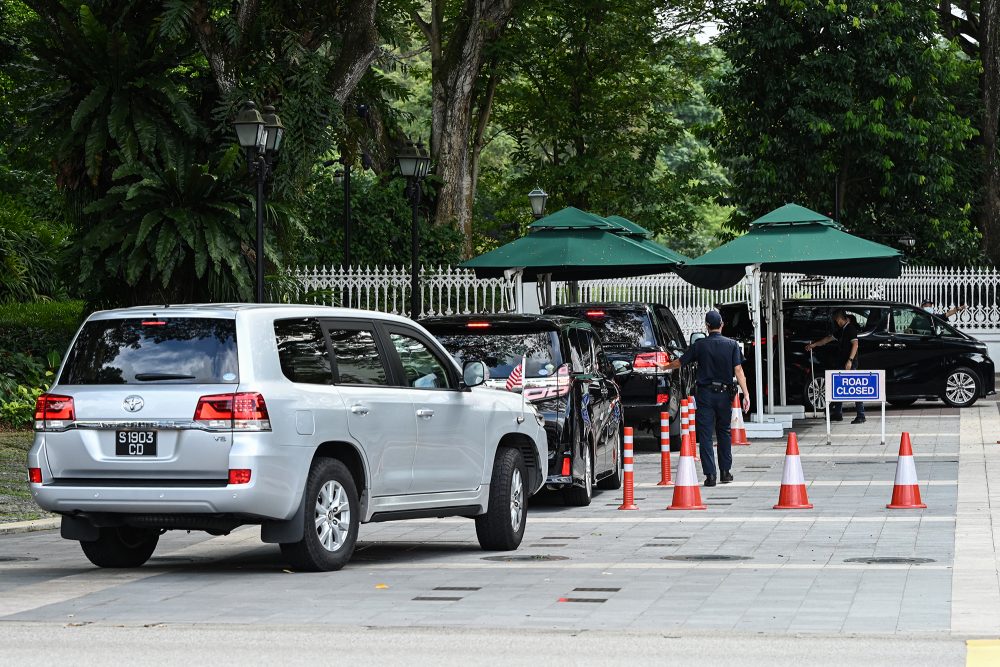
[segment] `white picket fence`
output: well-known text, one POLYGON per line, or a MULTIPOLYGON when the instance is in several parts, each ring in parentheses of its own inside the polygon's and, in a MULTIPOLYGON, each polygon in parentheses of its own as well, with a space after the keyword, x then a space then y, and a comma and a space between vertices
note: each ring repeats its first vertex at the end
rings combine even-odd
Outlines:
MULTIPOLYGON (((288 274, 300 287, 294 298, 298 303, 312 303, 372 310, 409 316, 411 288, 409 267, 324 267, 289 268, 288 274)), ((471 270, 449 267, 421 267, 422 307, 421 316, 513 311, 515 306, 515 282, 503 278, 489 279, 477 279, 471 270)))
MULTIPOLYGON (((954 324, 973 335, 1000 333, 1000 271, 995 267, 905 267, 900 279, 850 278, 829 277, 813 281, 800 274, 783 274, 783 293, 785 298, 887 299, 918 305, 925 298, 932 299, 940 310, 964 303, 970 307, 951 319, 954 324)), ((289 270, 287 274, 302 287, 296 296, 298 301, 409 314, 409 267, 301 267, 289 270)), ((705 311, 716 304, 747 300, 745 282, 723 291, 704 290, 690 285, 673 273, 648 276, 579 282, 581 301, 640 301, 661 303, 671 308, 685 332, 700 330, 705 311)), ((511 312, 515 304, 515 282, 501 278, 476 279, 472 271, 451 267, 422 267, 423 309, 421 315, 462 314, 481 312, 511 312)), ((557 284, 555 291, 556 303, 565 303, 569 297, 565 285, 557 284)))

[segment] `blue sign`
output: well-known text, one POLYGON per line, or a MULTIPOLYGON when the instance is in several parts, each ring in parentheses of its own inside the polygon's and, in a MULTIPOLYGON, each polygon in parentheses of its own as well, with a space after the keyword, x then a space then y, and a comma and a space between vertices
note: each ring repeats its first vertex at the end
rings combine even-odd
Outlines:
POLYGON ((885 370, 879 370, 875 371, 826 371, 826 395, 827 401, 840 402, 885 402, 885 370))

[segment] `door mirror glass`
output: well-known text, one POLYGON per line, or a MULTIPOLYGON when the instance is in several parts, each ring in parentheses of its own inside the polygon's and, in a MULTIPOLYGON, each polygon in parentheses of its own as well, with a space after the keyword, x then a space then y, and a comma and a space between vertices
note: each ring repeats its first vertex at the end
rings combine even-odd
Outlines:
POLYGON ((706 334, 703 332, 695 332, 690 335, 689 340, 690 344, 694 344, 698 339, 706 338, 706 334))
POLYGON ((631 363, 625 360, 614 360, 612 364, 614 368, 614 372, 615 376, 621 376, 626 375, 632 372, 632 367, 631 363))
POLYGON ((479 360, 466 361, 463 367, 463 381, 466 386, 471 387, 477 386, 483 384, 489 376, 488 368, 484 362, 479 360))

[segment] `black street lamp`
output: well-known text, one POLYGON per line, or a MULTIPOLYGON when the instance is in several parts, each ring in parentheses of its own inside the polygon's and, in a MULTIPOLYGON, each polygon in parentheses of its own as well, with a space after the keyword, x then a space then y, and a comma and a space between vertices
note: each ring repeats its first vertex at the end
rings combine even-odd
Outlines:
POLYGON ((244 148, 249 172, 256 180, 256 302, 264 303, 264 191, 265 181, 273 174, 273 166, 282 142, 284 129, 272 105, 265 106, 263 117, 257 110, 254 102, 247 102, 233 124, 240 145, 244 148))
POLYGON ((541 218, 544 214, 546 202, 548 195, 541 188, 536 186, 536 188, 527 194, 531 207, 533 216, 536 220, 541 218))
POLYGON ((422 142, 415 144, 408 139, 405 144, 397 150, 396 156, 401 175, 407 178, 406 193, 412 207, 411 246, 411 302, 410 307, 411 319, 417 320, 422 310, 419 277, 418 257, 419 253, 419 239, 418 218, 421 188, 420 183, 428 173, 430 158, 422 142))

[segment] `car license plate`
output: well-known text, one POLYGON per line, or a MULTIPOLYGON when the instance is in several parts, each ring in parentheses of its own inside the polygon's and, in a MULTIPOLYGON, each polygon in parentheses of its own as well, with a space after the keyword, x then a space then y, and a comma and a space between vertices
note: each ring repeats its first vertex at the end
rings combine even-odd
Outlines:
POLYGON ((156 431, 116 431, 116 455, 121 456, 156 456, 157 448, 156 431))

